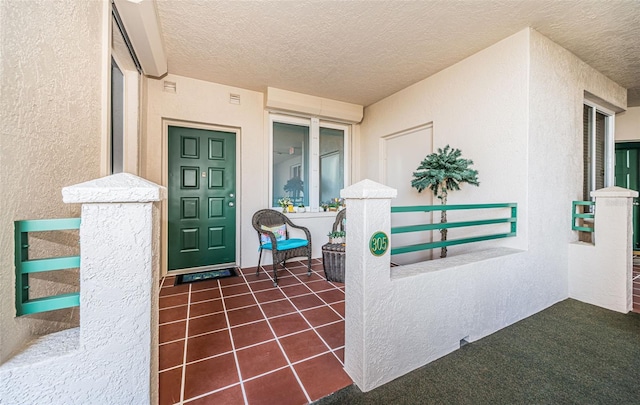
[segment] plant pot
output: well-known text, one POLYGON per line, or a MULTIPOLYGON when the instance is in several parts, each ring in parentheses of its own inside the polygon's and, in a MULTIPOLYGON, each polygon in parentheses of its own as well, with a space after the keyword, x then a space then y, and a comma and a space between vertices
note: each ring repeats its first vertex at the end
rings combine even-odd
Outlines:
POLYGON ((339 237, 335 238, 330 238, 330 243, 333 244, 339 244, 344 243, 344 238, 342 237, 339 237))
POLYGON ((306 210, 306 208, 304 207, 297 207, 297 212, 300 213, 304 213, 306 210))

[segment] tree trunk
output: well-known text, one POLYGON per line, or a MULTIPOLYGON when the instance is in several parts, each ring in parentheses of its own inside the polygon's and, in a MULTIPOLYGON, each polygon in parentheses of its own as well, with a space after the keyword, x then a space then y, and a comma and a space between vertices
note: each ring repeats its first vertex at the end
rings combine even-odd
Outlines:
MULTIPOLYGON (((447 223, 447 214, 445 210, 441 210, 441 218, 440 223, 442 224, 447 223)), ((448 229, 442 229, 440 230, 441 236, 441 241, 446 241, 447 239, 447 233, 448 229)), ((447 248, 448 247, 444 246, 441 249, 441 253, 440 258, 445 258, 447 255, 447 248)), ((443 206, 447 204, 447 198, 446 191, 441 200, 441 203, 443 206)))

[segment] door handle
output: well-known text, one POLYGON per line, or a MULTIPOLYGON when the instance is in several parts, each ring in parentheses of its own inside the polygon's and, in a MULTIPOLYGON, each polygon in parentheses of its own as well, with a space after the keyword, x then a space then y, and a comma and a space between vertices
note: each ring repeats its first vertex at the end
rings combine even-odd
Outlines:
POLYGON ((232 202, 230 202, 228 203, 229 207, 233 207, 234 205, 234 203, 232 202))

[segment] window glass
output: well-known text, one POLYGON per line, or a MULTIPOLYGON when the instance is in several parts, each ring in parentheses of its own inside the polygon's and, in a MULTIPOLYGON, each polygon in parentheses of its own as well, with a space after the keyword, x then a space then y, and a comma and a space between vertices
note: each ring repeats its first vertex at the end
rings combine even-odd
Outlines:
POLYGON ((123 74, 116 62, 112 58, 111 85, 111 173, 114 174, 123 172, 124 158, 124 79, 123 74))
POLYGON ((319 152, 320 160, 319 164, 320 174, 320 202, 327 202, 334 198, 340 198, 340 189, 344 188, 344 173, 345 159, 344 142, 345 138, 344 134, 344 130, 320 127, 319 146, 319 152))
POLYGON ((613 185, 613 164, 614 160, 613 151, 613 114, 600 109, 600 107, 590 105, 585 103, 583 107, 583 200, 591 200, 590 192, 596 190, 613 185))
POLYGON ((278 200, 284 197, 290 198, 294 205, 309 205, 309 126, 304 126, 278 122, 273 122, 273 162, 272 173, 273 179, 272 206, 278 206, 278 200))

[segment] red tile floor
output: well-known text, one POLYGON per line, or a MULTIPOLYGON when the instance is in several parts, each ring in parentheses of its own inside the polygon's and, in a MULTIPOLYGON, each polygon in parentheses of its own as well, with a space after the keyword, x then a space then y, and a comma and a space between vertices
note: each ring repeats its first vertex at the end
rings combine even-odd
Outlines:
POLYGON ((312 259, 312 276, 307 276, 305 262, 294 261, 287 264, 287 269, 279 272, 279 287, 274 287, 266 265, 256 277, 254 268, 242 269, 240 276, 174 286, 175 279, 172 275, 162 280, 160 293, 159 336, 159 404, 251 404, 308 404, 353 383, 343 369, 344 353, 344 284, 325 281, 321 260, 312 259))

